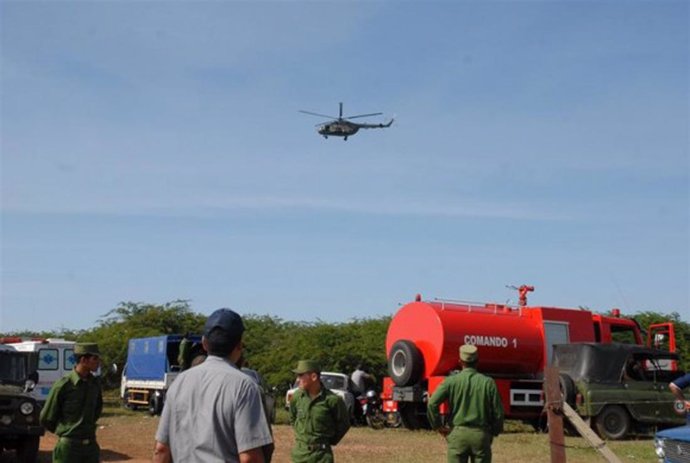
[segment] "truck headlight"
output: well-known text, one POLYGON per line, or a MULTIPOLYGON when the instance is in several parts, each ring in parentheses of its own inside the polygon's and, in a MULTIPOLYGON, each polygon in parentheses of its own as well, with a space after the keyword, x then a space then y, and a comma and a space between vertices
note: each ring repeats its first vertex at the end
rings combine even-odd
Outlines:
POLYGON ((655 438, 654 444, 655 446, 655 452, 658 458, 662 460, 665 458, 665 453, 663 447, 663 439, 655 438))
POLYGON ((32 402, 27 401, 20 404, 20 412, 24 415, 31 415, 34 411, 34 406, 32 402))

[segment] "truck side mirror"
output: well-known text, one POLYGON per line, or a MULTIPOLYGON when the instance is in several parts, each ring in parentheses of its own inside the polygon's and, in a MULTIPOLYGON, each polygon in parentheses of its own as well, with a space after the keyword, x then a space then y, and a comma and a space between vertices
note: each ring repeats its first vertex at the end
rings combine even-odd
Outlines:
POLYGON ((112 375, 116 375, 118 372, 118 367, 116 363, 113 363, 110 368, 110 372, 112 375))
POLYGON ((34 371, 29 374, 25 383, 25 391, 27 392, 31 392, 35 388, 38 381, 39 376, 37 371, 34 371))

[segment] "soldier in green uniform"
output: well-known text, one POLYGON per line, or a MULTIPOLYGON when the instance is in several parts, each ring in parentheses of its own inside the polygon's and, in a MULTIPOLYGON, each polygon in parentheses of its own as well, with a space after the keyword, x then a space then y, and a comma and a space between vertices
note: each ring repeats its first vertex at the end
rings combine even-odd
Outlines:
POLYGON ((181 371, 188 369, 190 366, 192 342, 189 338, 191 334, 186 333, 182 339, 179 345, 178 364, 181 371))
POLYGON ((459 462, 488 463, 492 460, 491 445, 494 437, 503 431, 504 411, 495 382, 490 378, 477 372, 478 351, 476 346, 464 345, 460 349, 460 356, 462 371, 458 374, 447 377, 430 398, 428 404, 428 416, 432 429, 437 430, 447 438, 448 445, 447 462, 452 463, 459 462), (439 405, 448 399, 450 410, 450 427, 442 425, 439 413, 439 405))
POLYGON ((290 403, 290 421, 294 428, 296 444, 291 453, 293 463, 332 463, 334 459, 331 447, 337 444, 342 439, 349 429, 350 421, 348 412, 344 402, 340 397, 325 387, 320 380, 320 365, 315 360, 301 360, 293 371, 298 377, 299 390, 295 393, 290 403))
POLYGON ((103 405, 100 379, 93 374, 100 366, 100 356, 97 343, 76 343, 74 349, 76 364, 72 371, 53 384, 40 416, 40 422, 44 427, 59 437, 53 452, 53 463, 98 463, 100 449, 96 441, 96 422, 101 413, 103 405))

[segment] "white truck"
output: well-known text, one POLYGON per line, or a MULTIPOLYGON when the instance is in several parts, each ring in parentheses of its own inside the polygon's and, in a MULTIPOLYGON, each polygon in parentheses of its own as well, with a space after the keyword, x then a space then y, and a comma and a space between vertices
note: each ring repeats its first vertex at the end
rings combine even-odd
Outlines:
MULTIPOLYGON (((181 370, 181 366, 178 361, 180 346, 183 336, 177 334, 143 338, 129 339, 127 358, 122 374, 120 396, 125 406, 129 408, 135 409, 141 406, 148 407, 150 415, 157 415, 162 411, 166 392, 181 370)), ((190 355, 194 358, 205 354, 201 349, 201 336, 195 335, 187 337, 192 344, 190 355)))
POLYGON ((6 339, 2 342, 20 352, 33 352, 37 357, 37 362, 38 382, 31 393, 35 400, 41 404, 45 403, 46 400, 53 383, 71 371, 75 365, 74 348, 75 341, 53 338, 41 339, 23 340, 19 338, 11 339, 6 339))

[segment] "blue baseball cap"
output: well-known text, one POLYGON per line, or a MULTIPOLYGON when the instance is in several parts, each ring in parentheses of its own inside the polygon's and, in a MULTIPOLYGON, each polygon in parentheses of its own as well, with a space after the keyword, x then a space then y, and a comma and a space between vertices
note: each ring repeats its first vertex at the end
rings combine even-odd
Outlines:
POLYGON ((204 330, 204 335, 208 336, 214 328, 221 328, 227 334, 234 337, 242 335, 245 328, 241 316, 232 310, 227 308, 222 308, 213 312, 207 319, 204 330))

